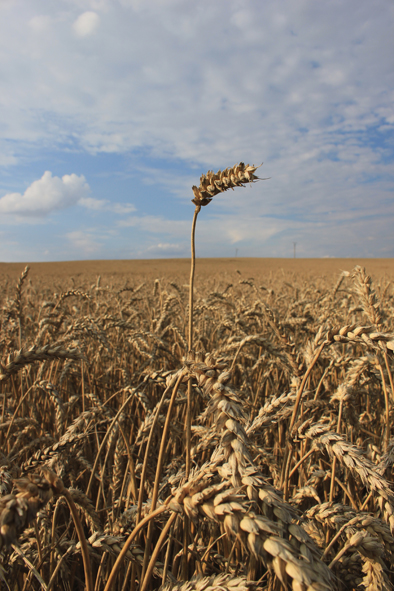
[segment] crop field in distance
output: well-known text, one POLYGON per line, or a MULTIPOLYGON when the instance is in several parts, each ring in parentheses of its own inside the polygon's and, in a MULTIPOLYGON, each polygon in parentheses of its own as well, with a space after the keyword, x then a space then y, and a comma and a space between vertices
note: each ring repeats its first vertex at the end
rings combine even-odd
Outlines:
POLYGON ((382 591, 394 588, 394 261, 390 259, 231 259, 197 259, 194 289, 193 350, 188 350, 190 260, 100 261, 0 265, 0 589, 12 591, 152 591, 255 591, 382 591))

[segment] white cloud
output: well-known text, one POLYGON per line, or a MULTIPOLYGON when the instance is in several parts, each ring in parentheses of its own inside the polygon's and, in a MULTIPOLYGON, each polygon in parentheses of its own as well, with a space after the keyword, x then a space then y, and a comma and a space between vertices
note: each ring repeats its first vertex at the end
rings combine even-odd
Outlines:
POLYGON ((126 204, 118 203, 113 203, 115 204, 111 204, 111 210, 115 213, 121 215, 131 213, 135 211, 136 211, 136 209, 134 205, 125 203, 126 204))
POLYGON ((99 211, 107 208, 109 203, 108 200, 103 199, 99 200, 91 197, 86 197, 79 200, 78 204, 88 209, 99 211))
POLYGON ((150 250, 155 250, 155 249, 168 251, 169 250, 179 250, 182 248, 181 245, 177 244, 165 243, 160 243, 151 246, 147 249, 150 250))
POLYGON ((38 15, 34 17, 28 23, 32 30, 36 32, 41 34, 47 30, 51 23, 51 18, 47 15, 38 15))
POLYGON ((163 257, 178 257, 187 256, 188 252, 185 244, 171 243, 158 243, 150 246, 144 251, 140 251, 140 256, 142 255, 146 257, 154 257, 156 256, 160 258, 163 257))
POLYGON ((46 171, 43 175, 41 179, 34 181, 26 190, 23 194, 19 193, 8 193, 0 199, 0 213, 5 214, 12 214, 20 216, 35 216, 40 217, 45 216, 55 211, 65 209, 75 204, 89 194, 90 189, 83 175, 79 176, 75 174, 65 175, 61 178, 57 177, 52 177, 51 171, 46 171))
MULTIPOLYGON (((272 177, 270 181, 216 197, 202 221, 214 217, 222 225, 219 232, 207 221, 211 237, 198 225, 208 249, 220 251, 221 244, 252 244, 256 255, 260 245, 270 245, 271 253, 283 255, 294 238, 307 253, 326 254, 343 249, 372 252, 372 241, 359 245, 359 236, 369 235, 371 223, 377 236, 375 252, 391 246, 393 229, 385 221, 393 213, 391 197, 393 148, 388 138, 394 129, 392 67, 394 5, 385 0, 324 3, 311 0, 268 2, 249 0, 202 0, 192 3, 175 0, 56 0, 41 0, 39 9, 27 0, 21 0, 0 11, 0 60, 3 82, 0 98, 0 164, 12 171, 18 162, 32 161, 40 151, 105 153, 124 154, 124 161, 142 164, 132 170, 141 185, 152 183, 164 189, 169 208, 164 216, 155 216, 150 198, 136 202, 140 215, 128 217, 135 206, 84 195, 74 201, 86 210, 115 213, 126 216, 115 228, 126 235, 127 227, 146 230, 156 244, 172 244, 186 239, 190 225, 172 213, 178 203, 171 196, 187 201, 192 198, 190 188, 207 169, 233 165, 241 159, 251 163, 266 161, 260 175, 272 177), (159 171, 161 157, 175 164, 159 171), (187 173, 181 168, 186 161, 190 166, 187 173)), ((0 199, 0 212, 20 208, 20 215, 31 216, 39 208, 17 193, 0 199)), ((38 216, 53 210, 48 204, 38 216)))
POLYGON ((80 15, 76 20, 73 25, 73 29, 78 37, 86 37, 91 35, 97 30, 100 20, 99 15, 95 12, 91 11, 87 11, 80 15))
MULTIPOLYGON (((242 242, 249 245, 267 242, 274 235, 282 231, 289 225, 288 221, 272 220, 257 215, 253 216, 243 215, 241 219, 238 215, 225 214, 206 216, 201 216, 197 224, 196 237, 198 249, 205 253, 210 252, 212 256, 212 249, 216 247, 228 249, 232 245, 242 242)), ((177 245, 178 250, 182 251, 187 257, 191 224, 191 220, 180 220, 166 219, 161 216, 132 216, 117 223, 120 228, 133 227, 148 237, 152 235, 160 235, 164 237, 169 237, 180 241, 169 243, 165 242, 156 244, 153 248, 158 252, 162 243, 163 248, 177 245)))
POLYGON ((23 194, 19 193, 9 193, 0 198, 0 213, 14 217, 20 222, 22 217, 35 222, 51 213, 77 205, 93 211, 105 211, 120 215, 127 215, 137 210, 132 203, 124 203, 112 202, 106 199, 98 199, 88 196, 91 190, 83 175, 79 176, 75 174, 65 175, 61 178, 52 176, 51 171, 46 171, 40 179, 32 183, 23 194))
POLYGON ((146 215, 144 216, 131 216, 118 222, 118 227, 135 227, 149 233, 156 234, 171 235, 175 237, 184 237, 190 227, 190 221, 184 220, 174 220, 158 216, 146 215))
POLYGON ((31 17, 28 29, 21 23, 16 9, 5 13, 1 38, 7 50, 7 61, 4 65, 6 85, 0 103, 7 138, 56 142, 66 139, 72 126, 75 141, 91 152, 123 152, 143 146, 153 150, 156 155, 166 154, 215 166, 222 166, 241 157, 256 161, 279 154, 287 161, 291 156, 291 144, 309 153, 328 142, 341 140, 340 132, 364 133, 368 125, 391 124, 393 92, 390 82, 391 70, 393 6, 383 0, 371 5, 354 0, 341 4, 306 2, 257 3, 247 0, 240 7, 239 0, 202 1, 195 3, 153 1, 147 2, 97 3, 97 9, 78 14, 83 6, 93 7, 92 3, 43 0, 41 8, 48 15, 31 17), (68 33, 71 23, 76 35, 91 36, 89 44, 74 44, 68 33), (30 33, 32 25, 49 29, 39 37, 30 33), (37 117, 37 111, 52 117, 37 117))

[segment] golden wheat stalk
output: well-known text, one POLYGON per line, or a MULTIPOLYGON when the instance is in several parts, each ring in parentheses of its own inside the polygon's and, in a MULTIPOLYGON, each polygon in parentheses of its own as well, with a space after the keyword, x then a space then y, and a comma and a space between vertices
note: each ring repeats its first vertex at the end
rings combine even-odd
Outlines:
MULTIPOLYGON (((194 196, 193 202, 196 206, 193 217, 191 233, 191 264, 189 294, 189 310, 188 361, 194 361, 193 342, 193 299, 195 264, 195 232, 198 214, 203 206, 208 205, 214 196, 229 189, 233 189, 240 186, 257 181, 258 177, 254 173, 258 167, 246 165, 242 162, 229 169, 215 173, 211 171, 200 177, 200 183, 199 187, 193 186, 192 189, 194 196)), ((186 478, 188 478, 191 468, 191 434, 192 412, 192 379, 190 378, 188 382, 186 422, 185 436, 186 442, 186 478)), ((187 527, 185 523, 184 558, 184 575, 186 576, 188 541, 187 527)))
MULTIPOLYGON (((189 349, 188 356, 190 361, 194 360, 193 351, 193 298, 195 263, 195 231, 198 213, 200 212, 202 206, 208 205, 214 196, 227 190, 260 180, 254 173, 258 167, 241 162, 231 168, 227 168, 223 171, 214 172, 210 171, 200 177, 200 183, 199 187, 193 186, 194 199, 192 201, 196 206, 193 218, 191 236, 191 265, 189 295, 189 332, 188 345, 189 349)), ((188 381, 188 395, 186 429, 186 477, 188 477, 190 470, 191 434, 191 380, 188 381)))

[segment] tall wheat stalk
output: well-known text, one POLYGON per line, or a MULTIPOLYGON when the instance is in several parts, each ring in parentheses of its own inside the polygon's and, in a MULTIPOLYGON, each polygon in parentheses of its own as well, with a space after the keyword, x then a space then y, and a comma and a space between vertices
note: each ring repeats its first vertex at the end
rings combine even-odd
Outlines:
MULTIPOLYGON (((241 162, 231 168, 227 168, 223 171, 219 170, 218 172, 208 171, 206 175, 203 174, 200 178, 200 183, 199 187, 193 186, 194 199, 192 201, 196 206, 193 217, 191 233, 191 264, 189 294, 189 317, 188 354, 189 360, 194 360, 193 343, 193 297, 195 266, 195 233, 197 218, 202 206, 206 206, 211 202, 213 197, 225 191, 264 179, 260 179, 254 173, 259 167, 241 162)), ((191 410, 192 388, 192 379, 190 378, 188 382, 187 407, 186 428, 186 478, 188 478, 190 471, 191 429, 192 414, 191 410)))
MULTIPOLYGON (((259 179, 254 173, 258 167, 246 165, 242 162, 234 167, 215 173, 210 171, 205 175, 200 176, 200 183, 199 187, 193 186, 194 199, 191 201, 196 205, 192 222, 191 235, 191 263, 189 293, 189 310, 188 361, 194 361, 193 340, 193 316, 195 261, 195 234, 197 218, 202 206, 208 205, 214 196, 229 189, 233 189, 238 186, 245 186, 245 184, 254 182, 259 179)), ((185 447, 186 459, 185 476, 188 480, 191 467, 191 435, 192 413, 192 377, 188 379, 187 400, 186 425, 186 443, 185 447)), ((187 578, 188 532, 187 516, 185 516, 184 543, 183 576, 185 580, 187 578)))
MULTIPOLYGON (((195 232, 198 214, 201 209, 201 205, 196 205, 192 223, 191 238, 191 265, 189 291, 189 323, 188 346, 188 358, 192 357, 193 343, 193 304, 194 300, 193 296, 194 286, 195 264, 195 232)), ((186 425, 186 478, 188 478, 190 471, 191 432, 191 409, 192 387, 191 377, 188 381, 187 406, 186 425)))

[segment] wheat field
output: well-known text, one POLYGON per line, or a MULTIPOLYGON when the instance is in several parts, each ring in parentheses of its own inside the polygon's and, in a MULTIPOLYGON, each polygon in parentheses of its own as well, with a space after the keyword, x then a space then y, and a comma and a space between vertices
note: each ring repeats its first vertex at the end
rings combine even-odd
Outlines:
POLYGON ((0 287, 1 308, 0 539, 0 588, 18 591, 33 589, 144 591, 148 589, 206 590, 382 590, 393 588, 394 516, 393 469, 394 455, 393 421, 394 271, 392 260, 373 267, 373 281, 366 270, 352 261, 267 261, 234 259, 226 262, 198 261, 194 297, 194 352, 188 352, 187 338, 189 286, 187 282, 187 262, 137 262, 132 273, 113 263, 70 264, 34 265, 20 274, 21 265, 3 265, 0 287), (192 385, 190 471, 186 477, 187 389, 192 385))

